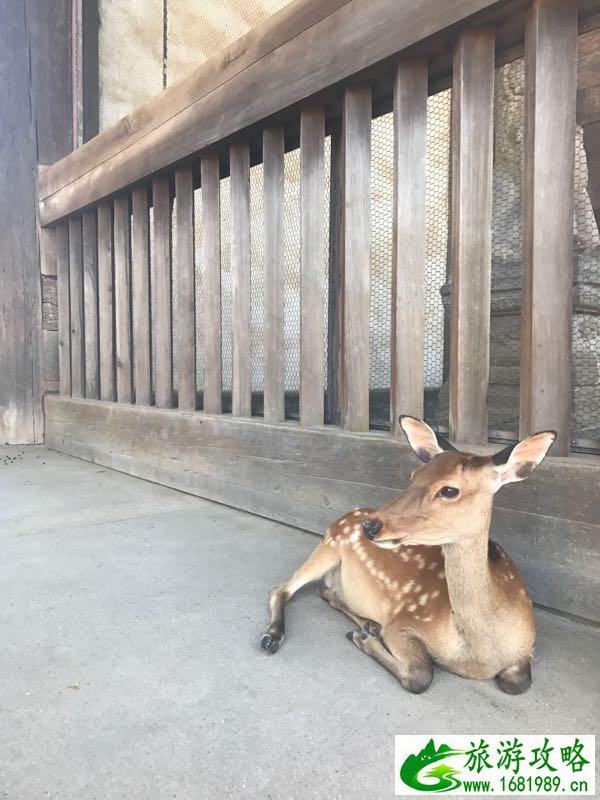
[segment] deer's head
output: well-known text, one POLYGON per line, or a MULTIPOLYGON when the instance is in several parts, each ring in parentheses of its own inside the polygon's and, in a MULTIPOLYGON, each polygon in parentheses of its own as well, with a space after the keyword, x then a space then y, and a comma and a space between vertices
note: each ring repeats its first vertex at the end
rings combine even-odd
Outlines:
POLYGON ((399 420, 413 450, 424 465, 413 471, 409 486, 401 495, 383 507, 363 523, 364 535, 382 548, 393 548, 399 545, 438 545, 456 543, 487 531, 494 495, 504 484, 525 479, 542 461, 556 437, 556 431, 546 431, 535 434, 491 456, 481 456, 459 451, 422 421, 413 417, 403 416, 399 420))

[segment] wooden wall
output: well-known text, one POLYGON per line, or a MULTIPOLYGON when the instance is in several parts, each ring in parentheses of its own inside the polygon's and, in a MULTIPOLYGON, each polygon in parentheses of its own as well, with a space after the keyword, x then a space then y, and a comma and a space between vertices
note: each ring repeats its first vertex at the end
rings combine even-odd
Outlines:
MULTIPOLYGON (((378 507, 406 486, 410 473, 419 463, 404 441, 382 433, 348 433, 332 427, 303 428, 295 423, 270 424, 257 420, 58 397, 45 398, 47 442, 51 448, 130 474, 321 534, 329 523, 354 506, 378 507)), ((593 457, 548 458, 529 480, 504 487, 497 496, 491 535, 511 552, 526 579, 535 602, 593 620, 600 621, 600 469, 593 457)))
POLYGON ((27 443, 43 441, 42 393, 46 379, 52 384, 57 378, 57 337, 55 307, 55 267, 51 233, 45 230, 39 242, 36 214, 36 172, 38 162, 53 163, 71 150, 70 47, 70 0, 47 0, 42 4, 29 0, 4 0, 0 5, 0 104, 2 116, 0 143, 0 357, 0 442, 27 443), (42 332, 42 291, 45 327, 42 332))

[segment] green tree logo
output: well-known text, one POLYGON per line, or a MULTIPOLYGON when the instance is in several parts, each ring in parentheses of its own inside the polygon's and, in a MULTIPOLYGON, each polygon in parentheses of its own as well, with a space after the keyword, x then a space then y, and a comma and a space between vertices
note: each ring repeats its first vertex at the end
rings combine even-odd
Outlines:
POLYGON ((463 755, 465 751, 452 749, 447 745, 442 743, 437 751, 433 739, 432 738, 418 754, 412 754, 407 757, 400 768, 400 777, 406 785, 414 789, 431 792, 452 791, 461 786, 461 781, 455 777, 459 771, 441 761, 451 756, 463 755), (430 778, 430 782, 424 783, 422 781, 430 778))

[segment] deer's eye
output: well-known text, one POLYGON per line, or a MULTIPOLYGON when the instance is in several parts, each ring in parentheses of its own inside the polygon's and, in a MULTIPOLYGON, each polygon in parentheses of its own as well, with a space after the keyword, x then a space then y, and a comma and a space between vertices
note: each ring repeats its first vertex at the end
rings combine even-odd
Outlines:
POLYGON ((451 486, 444 486, 438 491, 438 496, 440 496, 449 499, 455 499, 460 493, 458 488, 451 486))

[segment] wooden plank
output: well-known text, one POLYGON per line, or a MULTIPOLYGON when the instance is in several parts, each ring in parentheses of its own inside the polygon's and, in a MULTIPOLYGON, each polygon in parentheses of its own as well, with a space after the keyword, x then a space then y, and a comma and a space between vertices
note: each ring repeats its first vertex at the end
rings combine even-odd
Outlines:
POLYGON ((323 306, 325 271, 325 165, 324 152, 325 110, 323 106, 309 106, 302 110, 300 128, 301 181, 301 248, 300 331, 300 424, 304 426, 322 425, 324 421, 324 367, 323 360, 324 338, 324 310, 323 306))
POLYGON ((230 148, 231 194, 231 269, 232 291, 232 415, 237 416, 251 416, 250 311, 250 212, 249 179, 249 148, 247 142, 233 143, 230 148))
POLYGON ((417 60, 399 63, 396 71, 394 89, 394 189, 392 267, 391 389, 390 398, 390 425, 395 435, 401 435, 399 416, 405 413, 422 419, 424 403, 424 293, 426 240, 425 217, 425 196, 428 70, 426 61, 417 60))
POLYGON ((58 320, 59 342, 59 373, 60 395, 71 395, 71 360, 70 337, 70 298, 69 275, 69 257, 68 224, 65 222, 56 227, 57 283, 58 320))
POLYGON ((285 416, 284 395, 283 260, 284 157, 284 131, 282 126, 267 127, 263 134, 264 190, 264 397, 264 420, 270 422, 282 422, 285 416))
POLYGON ((535 0, 531 7, 526 26, 524 180, 523 209, 523 299, 521 344, 520 421, 521 436, 542 429, 556 428, 558 436, 551 452, 555 455, 568 455, 570 436, 572 274, 573 162, 575 123, 577 22, 577 5, 575 0, 535 0))
POLYGON ((332 127, 330 138, 330 193, 329 216, 329 255, 328 300, 327 373, 326 414, 326 423, 339 425, 341 420, 341 403, 340 380, 343 373, 341 361, 342 357, 341 343, 342 315, 343 306, 340 264, 342 251, 343 203, 342 191, 343 181, 342 139, 340 125, 332 127))
POLYGON ((201 158, 201 190, 203 245, 203 272, 202 277, 204 374, 203 405, 205 411, 211 413, 221 413, 222 403, 221 327, 221 268, 219 155, 209 154, 201 158))
POLYGON ((82 219, 83 265, 84 315, 85 349, 85 398, 99 399, 99 346, 98 323, 98 250, 96 216, 96 211, 92 210, 84 213, 82 219))
POLYGON ((113 255, 113 213, 112 204, 107 202, 99 204, 97 215, 98 237, 98 252, 99 344, 100 379, 100 399, 106 401, 115 401, 115 356, 114 333, 114 278, 113 255))
POLYGON ((491 274, 491 239, 494 74, 494 31, 489 29, 463 31, 455 47, 452 101, 452 189, 451 258, 452 303, 450 340, 449 423, 451 440, 464 443, 486 443, 488 434, 487 403, 489 368, 491 274))
POLYGON ((327 88, 393 56, 470 15, 495 8, 495 15, 514 14, 515 5, 499 8, 494 0, 458 0, 440 6, 438 0, 424 0, 418 4, 408 0, 352 0, 338 7, 338 2, 324 3, 320 0, 304 0, 282 11, 272 23, 259 26, 224 57, 220 55, 202 67, 186 82, 137 110, 134 117, 126 119, 78 157, 77 166, 72 167, 75 159, 65 160, 45 173, 41 187, 41 220, 46 224, 216 143, 327 88), (257 92, 255 86, 268 85, 269 91, 257 92))
POLYGON ((68 226, 69 232, 69 276, 70 298, 70 326, 71 348, 71 395, 80 399, 85 396, 85 355, 84 332, 84 297, 83 274, 82 231, 82 221, 80 216, 69 220, 68 226))
POLYGON ((151 390, 151 323, 150 300, 150 241, 148 187, 139 187, 132 192, 132 260, 133 354, 135 381, 135 400, 137 404, 150 405, 152 401, 151 390))
POLYGON ((153 314, 156 321, 155 364, 155 402, 158 407, 171 408, 173 403, 172 381, 173 375, 172 348, 172 282, 171 259, 171 202, 168 175, 155 178, 153 182, 154 228, 154 261, 156 293, 153 314))
MULTIPOLYGON (((320 533, 331 521, 354 506, 378 507, 397 494, 419 462, 403 442, 383 433, 343 433, 334 428, 307 429, 287 423, 274 425, 252 420, 52 397, 47 399, 48 446, 115 469, 320 533)), ((562 610, 599 619, 600 531, 596 510, 600 501, 600 467, 591 460, 574 458, 546 460, 529 480, 511 486, 511 496, 501 490, 493 520, 493 535, 517 558, 518 564, 528 578, 535 600, 562 610)))
POLYGON ((348 88, 344 95, 343 138, 343 236, 341 264, 343 295, 343 321, 341 346, 343 351, 342 410, 342 423, 346 430, 357 431, 369 429, 369 378, 370 248, 371 136, 371 89, 368 85, 348 88))
POLYGON ((195 307, 195 251, 194 228, 194 201, 193 178, 191 166, 176 170, 175 174, 177 278, 178 308, 177 331, 179 346, 179 374, 178 407, 183 410, 193 411, 196 407, 196 330, 195 307))
POLYGON ((131 253, 130 230, 130 204, 128 195, 120 195, 114 199, 114 264, 116 376, 117 402, 122 403, 132 403, 132 351, 131 328, 131 253))

